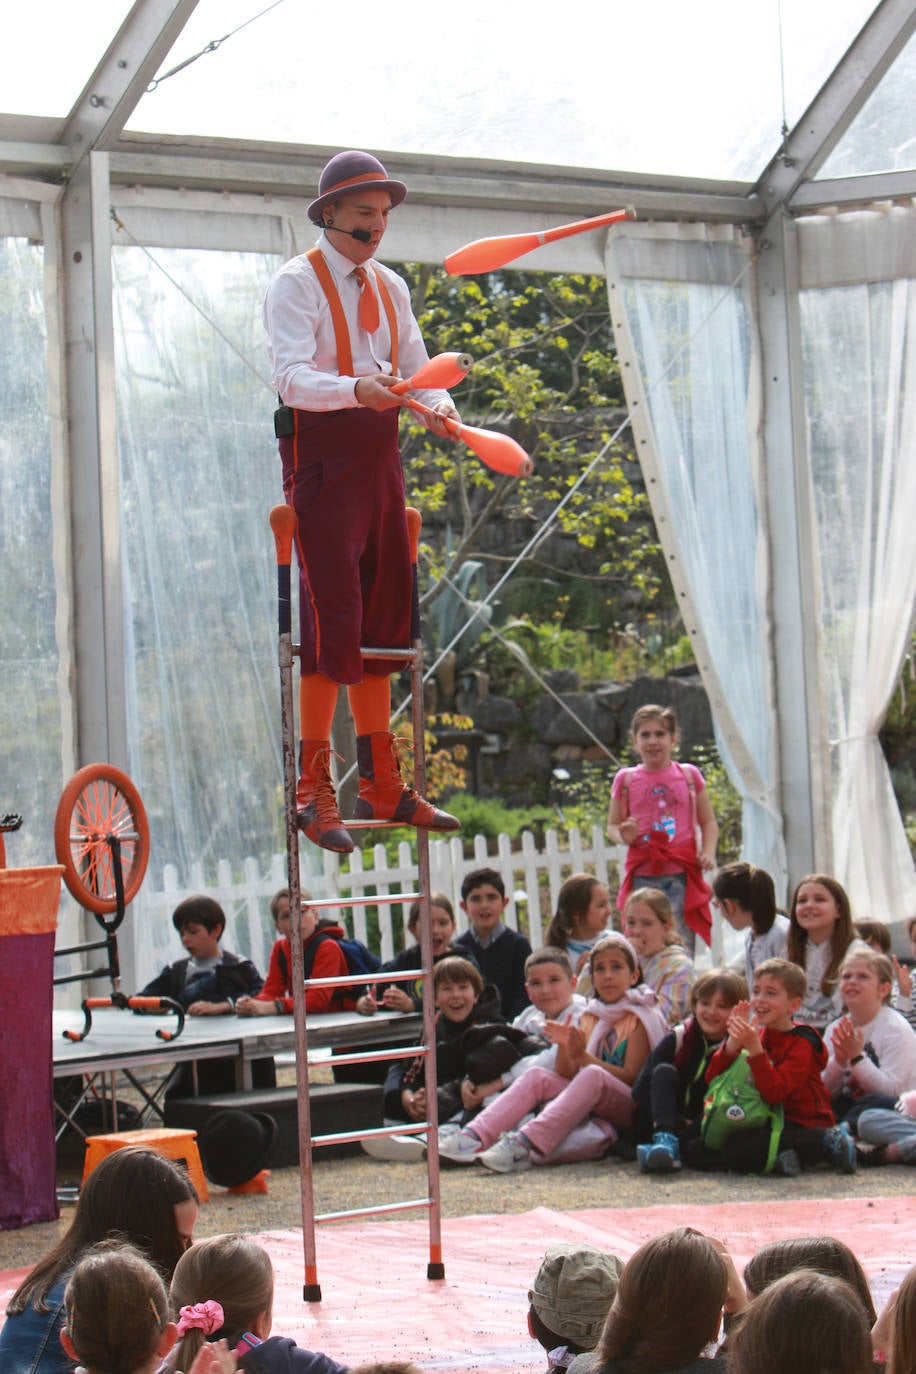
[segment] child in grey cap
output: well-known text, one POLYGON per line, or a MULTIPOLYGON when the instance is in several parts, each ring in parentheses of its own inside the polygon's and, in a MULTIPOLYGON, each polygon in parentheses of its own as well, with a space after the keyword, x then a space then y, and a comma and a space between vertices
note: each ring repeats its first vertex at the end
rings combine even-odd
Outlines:
POLYGON ((528 1329, 530 1334, 548 1353, 548 1374, 569 1369, 576 1362, 572 1374, 578 1374, 592 1363, 592 1356, 581 1360, 575 1358, 595 1350, 607 1315, 613 1302, 623 1264, 618 1257, 587 1245, 558 1244, 548 1248, 529 1293, 528 1329))

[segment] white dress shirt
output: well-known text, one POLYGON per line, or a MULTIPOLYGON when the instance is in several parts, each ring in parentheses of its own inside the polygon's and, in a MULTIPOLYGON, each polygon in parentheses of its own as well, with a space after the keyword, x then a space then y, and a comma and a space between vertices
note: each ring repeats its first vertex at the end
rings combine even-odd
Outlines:
MULTIPOLYGON (((336 284, 349 329, 354 376, 340 376, 337 372, 337 352, 333 321, 327 297, 306 255, 301 255, 286 263, 271 279, 264 302, 263 319, 274 386, 285 404, 301 410, 324 411, 358 407, 355 392, 357 378, 378 373, 391 374, 391 340, 387 314, 379 297, 380 327, 371 335, 360 327, 358 319, 360 288, 355 273, 357 265, 341 254, 323 232, 317 242, 336 284)), ((399 375, 410 378, 429 358, 411 307, 409 289, 403 279, 383 265, 372 260, 365 265, 371 281, 375 272, 385 280, 398 322, 399 375)), ((423 389, 411 394, 431 408, 451 400, 446 390, 423 389)))

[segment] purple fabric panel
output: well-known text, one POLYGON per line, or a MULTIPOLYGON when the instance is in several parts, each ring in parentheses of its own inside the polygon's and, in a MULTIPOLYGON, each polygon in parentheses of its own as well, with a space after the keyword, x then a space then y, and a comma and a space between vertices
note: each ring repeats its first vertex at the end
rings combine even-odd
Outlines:
POLYGON ((53 930, 46 934, 0 935, 0 1042, 3 1048, 0 1064, 0 1230, 57 1218, 52 1059, 53 956, 55 937, 53 930))

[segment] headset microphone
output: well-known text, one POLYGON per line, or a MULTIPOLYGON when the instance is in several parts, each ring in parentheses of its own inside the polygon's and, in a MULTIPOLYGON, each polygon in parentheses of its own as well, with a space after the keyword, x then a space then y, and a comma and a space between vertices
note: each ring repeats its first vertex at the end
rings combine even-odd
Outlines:
POLYGON ((350 236, 361 243, 370 243, 372 235, 369 230, 359 228, 348 230, 338 228, 331 224, 325 223, 323 227, 325 231, 339 232, 350 236))

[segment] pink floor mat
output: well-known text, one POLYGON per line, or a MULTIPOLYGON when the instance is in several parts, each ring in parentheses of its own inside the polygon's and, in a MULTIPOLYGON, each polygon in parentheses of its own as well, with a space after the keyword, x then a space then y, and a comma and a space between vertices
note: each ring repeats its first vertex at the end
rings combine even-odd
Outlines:
MULTIPOLYGON (((339 1223, 317 1229, 317 1254, 322 1303, 302 1303, 303 1256, 299 1231, 267 1232, 258 1237, 272 1256, 277 1278, 273 1333, 293 1336, 301 1345, 325 1351, 346 1365, 381 1359, 413 1360, 423 1371, 454 1370, 491 1374, 510 1369, 520 1374, 535 1374, 545 1367, 541 1350, 526 1334, 527 1291, 546 1246, 559 1241, 579 1241, 612 1250, 626 1259, 646 1238, 675 1226, 690 1225, 726 1240, 740 1268, 762 1243, 781 1237, 828 1233, 849 1244, 862 1261, 879 1307, 916 1258, 916 1199, 894 1198, 700 1206, 682 1205, 632 1209, 594 1209, 565 1213, 542 1208, 523 1214, 468 1217, 443 1222, 444 1282, 425 1279, 429 1234, 425 1222, 339 1223)), ((0 1272, 0 1298, 14 1289, 18 1276, 0 1272)))

